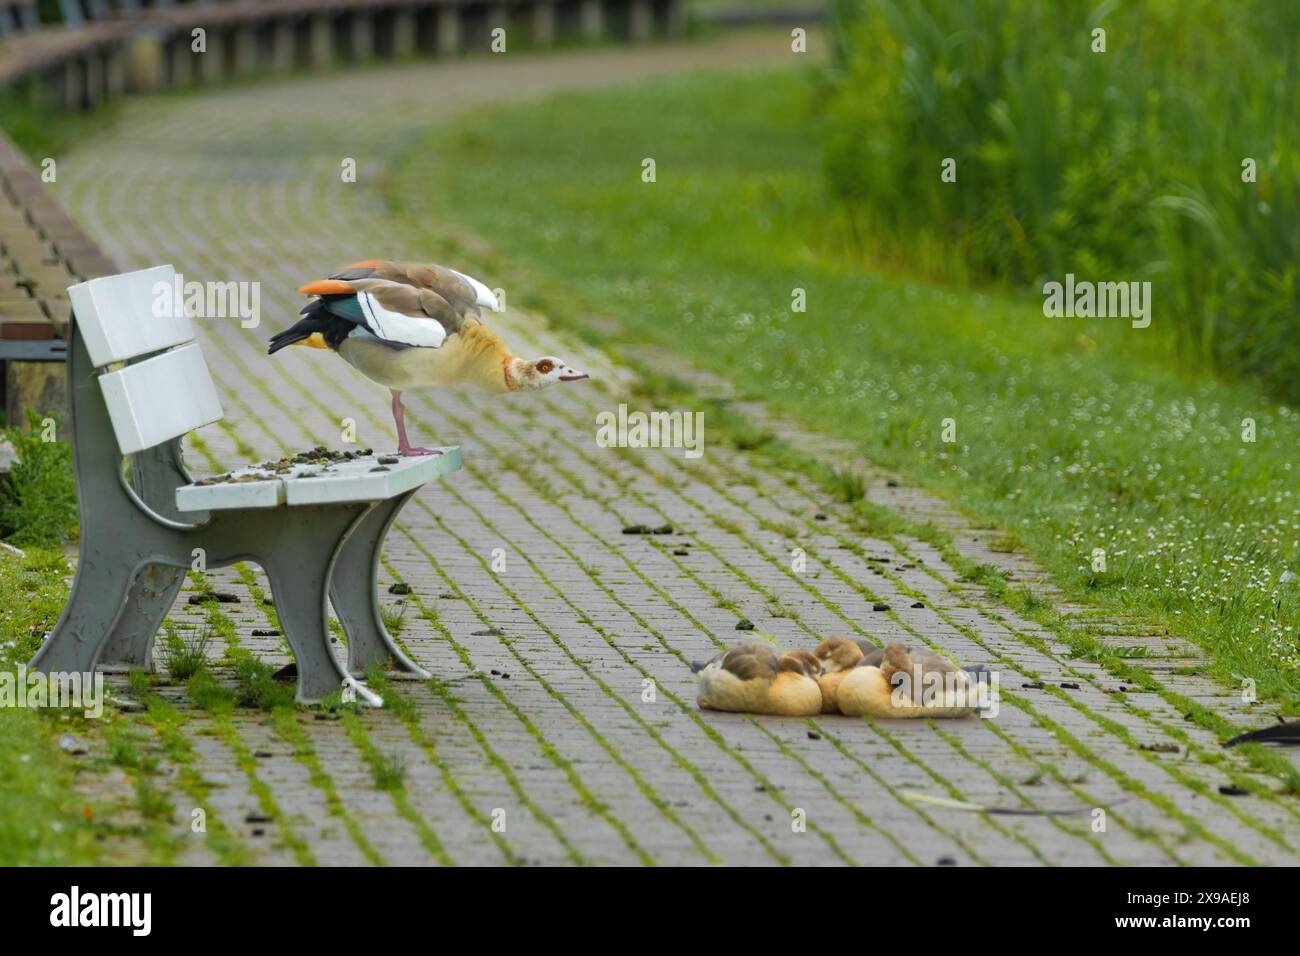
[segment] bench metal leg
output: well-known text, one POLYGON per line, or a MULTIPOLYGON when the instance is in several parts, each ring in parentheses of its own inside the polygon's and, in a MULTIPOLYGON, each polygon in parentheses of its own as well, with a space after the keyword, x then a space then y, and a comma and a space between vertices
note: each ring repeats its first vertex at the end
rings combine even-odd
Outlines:
POLYGON ((348 639, 348 669, 355 677, 362 677, 366 669, 375 664, 386 665, 391 658, 394 670, 427 679, 433 676, 409 658, 400 650, 382 622, 377 592, 379 562, 384 540, 397 514, 412 495, 413 491, 379 504, 357 524, 342 546, 331 577, 330 598, 348 639))
POLYGON ((100 658, 100 665, 108 670, 139 668, 148 670, 152 662, 152 653, 155 637, 166 616, 173 606, 185 579, 185 569, 149 564, 135 576, 124 607, 105 643, 100 658))
POLYGON ((84 549, 68 602, 53 631, 30 662, 31 669, 46 673, 88 673, 94 670, 98 662, 102 644, 122 612, 129 587, 134 576, 134 568, 128 564, 115 561, 112 555, 88 557, 84 549))
POLYGON ((295 508, 292 531, 284 527, 279 541, 263 548, 258 559, 267 573, 282 631, 292 650, 298 665, 297 699, 304 703, 314 703, 339 690, 348 676, 329 647, 328 598, 332 573, 348 535, 374 508, 370 505, 349 506, 295 508))
MULTIPOLYGON (((143 568, 134 580, 123 611, 106 641, 100 657, 101 665, 109 669, 150 668, 155 637, 184 582, 186 569, 162 564, 152 564, 143 568)), ((192 481, 182 464, 179 439, 136 454, 132 460, 132 486, 158 513, 183 523, 188 517, 175 509, 174 488, 192 481)))

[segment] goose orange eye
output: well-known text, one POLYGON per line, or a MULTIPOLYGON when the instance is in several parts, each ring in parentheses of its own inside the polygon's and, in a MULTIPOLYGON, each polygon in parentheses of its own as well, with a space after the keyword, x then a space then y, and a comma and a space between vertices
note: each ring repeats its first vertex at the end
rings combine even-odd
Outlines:
POLYGON ((542 374, 549 374, 553 369, 553 363, 548 360, 542 360, 537 365, 537 370, 542 374))

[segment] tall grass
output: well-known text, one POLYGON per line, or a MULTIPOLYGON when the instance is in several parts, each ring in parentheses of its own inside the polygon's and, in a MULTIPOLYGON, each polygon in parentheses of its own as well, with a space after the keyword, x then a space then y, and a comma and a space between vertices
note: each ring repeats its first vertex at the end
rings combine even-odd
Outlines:
POLYGON ((52 546, 63 544, 77 535, 79 520, 71 447, 65 440, 46 441, 41 415, 28 408, 28 428, 24 430, 17 427, 0 431, 0 437, 9 439, 19 457, 7 479, 0 483, 0 538, 19 546, 43 545, 52 546))
POLYGON ((1043 281, 1073 272, 1081 279, 1152 281, 1155 321, 1177 323, 1177 340, 1190 357, 1261 376, 1288 398, 1300 393, 1300 85, 1297 81, 1300 5, 1293 0, 1136 0, 1123 4, 1082 0, 838 0, 833 4, 834 58, 824 144, 825 173, 849 217, 860 250, 950 277, 990 278, 1040 288, 1043 281), (941 182, 941 161, 957 160, 957 182, 941 182), (1257 182, 1243 182, 1243 160, 1255 160, 1257 182), (1105 52, 1093 52, 1095 29, 1105 29, 1105 52))

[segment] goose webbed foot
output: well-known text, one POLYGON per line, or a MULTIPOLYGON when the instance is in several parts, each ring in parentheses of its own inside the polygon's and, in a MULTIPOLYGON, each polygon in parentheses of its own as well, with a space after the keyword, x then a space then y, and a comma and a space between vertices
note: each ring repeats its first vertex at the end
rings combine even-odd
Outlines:
POLYGON ((441 449, 434 448, 414 447, 407 445, 399 445, 398 451, 398 455, 402 457, 425 456, 434 456, 444 454, 441 449))

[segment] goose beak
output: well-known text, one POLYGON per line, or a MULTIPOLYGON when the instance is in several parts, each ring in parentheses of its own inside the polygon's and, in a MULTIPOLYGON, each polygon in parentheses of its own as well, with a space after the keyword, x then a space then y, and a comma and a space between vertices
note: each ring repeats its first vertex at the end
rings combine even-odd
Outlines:
POLYGON ((582 380, 587 379, 590 377, 588 373, 582 372, 575 370, 570 370, 569 372, 559 377, 559 380, 565 382, 582 380))

